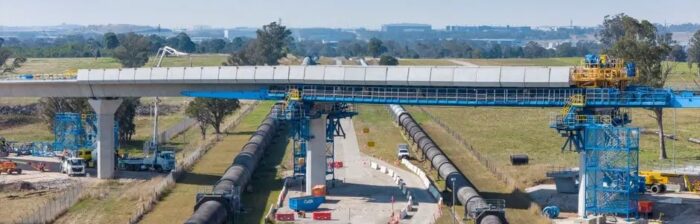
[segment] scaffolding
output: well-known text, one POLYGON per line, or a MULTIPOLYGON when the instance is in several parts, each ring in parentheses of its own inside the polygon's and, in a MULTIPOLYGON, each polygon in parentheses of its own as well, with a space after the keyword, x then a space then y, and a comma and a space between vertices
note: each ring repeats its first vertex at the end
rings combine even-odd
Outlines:
POLYGON ((638 165, 639 139, 639 128, 623 127, 616 127, 609 125, 601 124, 588 126, 585 130, 584 145, 585 149, 584 162, 586 178, 585 189, 586 193, 585 202, 586 213, 601 214, 615 214, 624 216, 628 218, 637 217, 637 204, 639 197, 638 165))
POLYGON ((55 116, 53 129, 55 136, 53 147, 53 151, 76 151, 82 147, 83 147, 85 140, 85 135, 84 137, 85 130, 83 127, 83 120, 81 114, 77 113, 57 113, 55 116))
MULTIPOLYGON (((55 137, 52 147, 54 152, 74 152, 81 149, 92 150, 97 147, 97 118, 95 114, 84 114, 64 112, 62 113, 57 113, 54 119, 54 124, 53 129, 55 137)), ((114 130, 115 148, 118 148, 118 123, 115 122, 114 130)))

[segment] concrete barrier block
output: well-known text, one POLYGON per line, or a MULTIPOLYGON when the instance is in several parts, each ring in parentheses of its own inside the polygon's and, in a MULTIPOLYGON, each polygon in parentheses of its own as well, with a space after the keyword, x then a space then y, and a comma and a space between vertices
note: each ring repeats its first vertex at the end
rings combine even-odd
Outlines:
POLYGON ((408 212, 407 211, 405 207, 403 210, 402 208, 400 215, 400 219, 405 219, 407 215, 408 212))
POLYGON ((377 168, 378 170, 378 164, 375 162, 371 162, 370 165, 370 167, 376 170, 377 168))
POLYGON ((380 166, 379 169, 381 173, 386 173, 387 172, 387 168, 384 166, 380 166))
POLYGON ((394 170, 392 169, 387 169, 387 175, 392 176, 393 178, 394 174, 394 170))

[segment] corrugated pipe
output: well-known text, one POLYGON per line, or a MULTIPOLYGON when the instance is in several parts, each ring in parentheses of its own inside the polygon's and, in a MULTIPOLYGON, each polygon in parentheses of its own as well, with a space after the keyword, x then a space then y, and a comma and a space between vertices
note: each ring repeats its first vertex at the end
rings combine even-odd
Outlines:
POLYGON ((446 186, 456 193, 459 201, 465 208, 465 213, 475 220, 480 224, 501 224, 506 222, 504 214, 483 213, 483 208, 488 206, 475 187, 452 163, 448 158, 421 127, 417 123, 408 112, 407 113, 401 105, 389 105, 390 108, 398 123, 417 145, 422 152, 425 158, 429 160, 434 168, 437 169, 439 176, 443 178, 446 182, 446 186))
POLYGON ((233 195, 237 192, 233 189, 244 189, 251 177, 266 149, 272 142, 278 127, 277 113, 281 110, 281 106, 275 105, 262 123, 244 146, 241 151, 234 159, 232 164, 225 172, 221 179, 216 183, 210 196, 204 198, 196 203, 194 214, 184 223, 193 224, 200 224, 223 223, 233 218, 234 209, 234 205, 239 203, 231 200, 239 200, 240 195, 233 195))

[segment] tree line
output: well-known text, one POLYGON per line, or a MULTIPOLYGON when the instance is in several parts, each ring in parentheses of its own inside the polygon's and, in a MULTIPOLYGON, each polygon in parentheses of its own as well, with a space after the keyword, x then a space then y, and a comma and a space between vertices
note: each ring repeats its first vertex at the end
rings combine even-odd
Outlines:
MULTIPOLYGON (((552 48, 547 48, 533 41, 522 44, 511 42, 484 41, 456 39, 397 40, 372 38, 368 40, 346 40, 335 42, 326 42, 315 40, 308 40, 296 41, 290 35, 286 41, 288 53, 300 56, 351 57, 380 56, 384 54, 402 58, 534 58, 557 57, 581 57, 587 54, 600 52, 604 47, 599 41, 564 42, 552 48)), ((142 35, 131 33, 123 33, 117 34, 109 32, 100 37, 86 37, 79 35, 70 35, 52 40, 42 39, 31 39, 21 40, 13 38, 4 41, 6 48, 12 51, 16 55, 24 57, 111 57, 119 53, 116 48, 128 38, 139 37, 143 42, 143 47, 149 49, 145 55, 153 55, 162 47, 166 45, 188 53, 237 53, 245 48, 255 39, 238 37, 231 40, 223 39, 211 39, 195 42, 184 32, 168 38, 157 35, 142 35)), ((696 41, 691 41, 691 45, 686 48, 677 44, 672 44, 669 59, 676 61, 683 61, 696 62, 699 47, 696 41)), ((695 40, 700 33, 695 33, 695 40)), ((245 60, 245 56, 238 59, 245 60)))

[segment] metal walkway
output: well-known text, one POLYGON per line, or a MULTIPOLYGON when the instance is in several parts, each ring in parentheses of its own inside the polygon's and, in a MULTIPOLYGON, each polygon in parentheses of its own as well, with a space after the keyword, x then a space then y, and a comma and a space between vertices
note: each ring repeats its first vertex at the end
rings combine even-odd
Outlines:
POLYGON ((253 98, 259 100, 283 100, 290 88, 297 88, 301 94, 302 99, 306 101, 354 103, 428 105, 459 106, 493 106, 516 107, 563 107, 572 95, 584 95, 586 107, 657 107, 700 108, 700 96, 695 95, 691 92, 674 92, 668 89, 658 89, 637 87, 622 91, 612 88, 496 88, 448 87, 411 87, 377 86, 321 85, 300 85, 298 86, 272 86, 268 89, 263 89, 256 91, 183 91, 183 95, 195 97, 230 98, 253 98))

